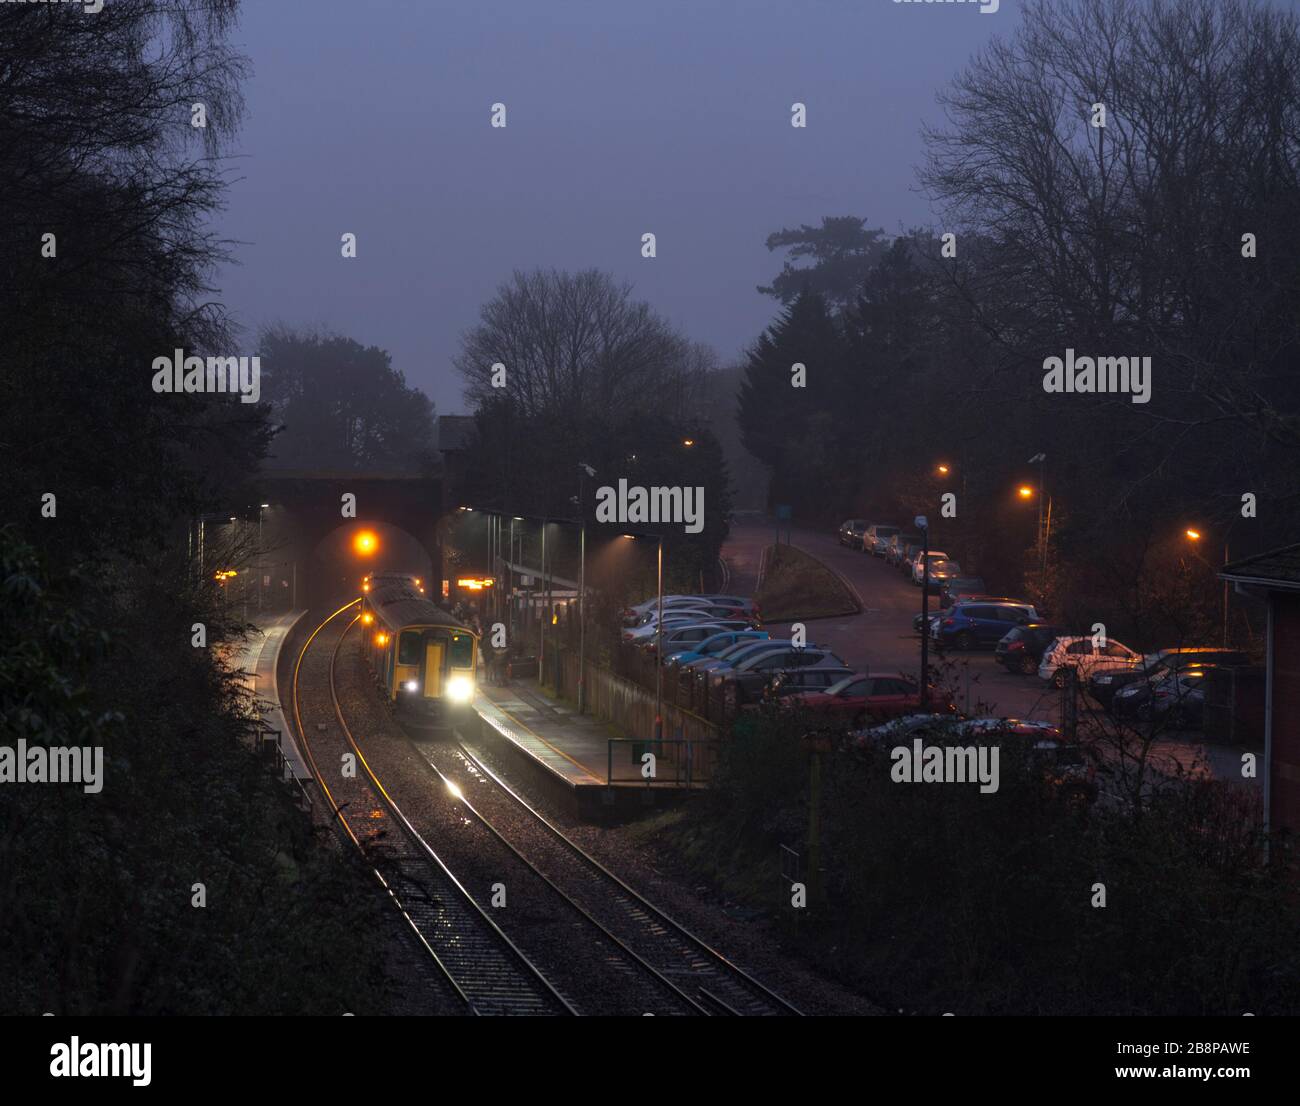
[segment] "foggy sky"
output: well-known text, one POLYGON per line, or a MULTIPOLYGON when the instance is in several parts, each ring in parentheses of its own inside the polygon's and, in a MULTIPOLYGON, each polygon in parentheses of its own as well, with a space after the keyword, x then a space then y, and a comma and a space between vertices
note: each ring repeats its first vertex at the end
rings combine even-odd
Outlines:
POLYGON ((464 412, 460 380, 449 363, 482 304, 515 267, 600 268, 635 283, 636 295, 729 362, 771 321, 778 304, 754 289, 779 272, 781 258, 762 244, 769 232, 831 215, 856 214, 892 232, 933 218, 912 171, 922 158, 919 123, 941 118, 933 96, 989 36, 1013 32, 1021 0, 1003 0, 996 15, 969 5, 896 4, 890 0, 656 0, 472 0, 457 4, 394 0, 246 0, 233 42, 251 58, 255 74, 244 88, 249 110, 231 167, 235 177, 218 230, 242 243, 219 276, 220 298, 243 327, 246 347, 265 322, 322 327, 389 350, 409 381, 431 394, 440 414, 464 412), (340 235, 358 234, 358 259, 340 258, 340 235), (489 127, 490 106, 500 100, 508 109, 506 129, 489 127), (789 126, 794 101, 808 105, 808 129, 789 126), (657 234, 658 258, 640 258, 640 235, 657 234))

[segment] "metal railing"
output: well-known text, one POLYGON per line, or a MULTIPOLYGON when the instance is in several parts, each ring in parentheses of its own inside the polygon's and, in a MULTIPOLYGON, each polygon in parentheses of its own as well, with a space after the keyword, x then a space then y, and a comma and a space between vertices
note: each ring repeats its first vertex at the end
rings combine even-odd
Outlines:
POLYGON ((313 801, 311 793, 304 780, 298 777, 292 766, 283 753, 281 730, 259 723, 257 735, 257 753, 271 758, 273 777, 283 782, 290 782, 296 786, 295 802, 299 809, 310 815, 313 808, 313 801))
POLYGON ((714 740, 609 738, 607 742, 607 785, 618 783, 641 783, 648 787, 659 786, 687 787, 708 784, 717 765, 721 742, 714 740), (627 758, 616 757, 616 746, 628 747, 627 758), (615 775, 617 759, 620 772, 626 767, 627 775, 615 775), (671 774, 664 774, 664 766, 671 768, 671 774), (653 768, 647 775, 646 768, 653 768), (650 755, 654 760, 645 760, 650 755))

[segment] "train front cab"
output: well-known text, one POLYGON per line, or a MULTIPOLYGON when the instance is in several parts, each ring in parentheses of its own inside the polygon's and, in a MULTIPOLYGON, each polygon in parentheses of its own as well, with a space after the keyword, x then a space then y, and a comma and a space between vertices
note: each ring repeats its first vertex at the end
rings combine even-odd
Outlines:
POLYGON ((423 715, 467 712, 474 697, 476 683, 477 642, 474 634, 466 629, 441 626, 407 626, 396 633, 395 647, 388 650, 387 684, 398 711, 423 715))

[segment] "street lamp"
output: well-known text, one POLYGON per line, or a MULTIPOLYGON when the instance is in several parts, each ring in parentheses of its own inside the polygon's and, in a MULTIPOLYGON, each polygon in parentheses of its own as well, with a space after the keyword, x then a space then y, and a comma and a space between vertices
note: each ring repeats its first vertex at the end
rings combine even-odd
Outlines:
POLYGON ((624 533, 624 537, 632 541, 639 537, 654 538, 657 542, 657 598, 655 668, 656 672, 654 737, 657 743, 662 739, 662 680, 663 658, 662 640, 663 618, 663 535, 624 533))
POLYGON ((929 704, 928 669, 929 619, 928 612, 929 570, 929 554, 928 519, 923 515, 917 515, 914 522, 922 536, 922 558, 923 572, 921 606, 922 619, 921 630, 920 705, 922 712, 928 710, 929 704))
MULTIPOLYGON (((1222 644, 1225 649, 1229 644, 1229 585, 1226 577, 1223 581, 1221 606, 1222 626, 1222 644)), ((1184 531, 1186 537, 1193 545, 1194 556, 1214 572, 1213 566, 1194 548, 1202 539, 1202 533, 1198 530, 1189 528, 1184 531)), ((1225 531, 1223 550, 1223 565, 1227 565, 1229 561, 1229 553, 1228 536, 1225 531)))
POLYGON ((584 501, 585 479, 596 475, 596 469, 585 463, 579 461, 579 484, 578 508, 580 527, 579 632, 580 640, 578 684, 578 714, 585 712, 585 538, 586 534, 584 501))

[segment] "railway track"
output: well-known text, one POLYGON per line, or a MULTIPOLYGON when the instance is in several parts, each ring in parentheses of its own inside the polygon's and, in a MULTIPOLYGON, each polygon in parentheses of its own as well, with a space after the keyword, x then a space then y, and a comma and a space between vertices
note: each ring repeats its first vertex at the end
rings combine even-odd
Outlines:
POLYGON ((452 999, 470 1014, 570 1015, 578 1012, 491 919, 394 802, 368 768, 351 776, 333 770, 327 779, 320 764, 353 751, 364 762, 339 707, 334 675, 339 650, 348 630, 356 621, 353 602, 333 613, 314 630, 299 653, 292 678, 292 712, 301 743, 317 783, 347 836, 353 841, 435 965, 439 977, 452 999), (304 667, 322 684, 328 676, 329 706, 317 698, 304 702, 299 685, 304 667))
MULTIPOLYGON (((496 802, 500 812, 502 800, 527 815, 527 821, 553 844, 544 857, 534 849, 529 865, 546 870, 544 878, 636 955, 641 962, 668 981, 700 1011, 711 1015, 774 1016, 801 1014, 797 1008, 740 968, 601 864, 498 776, 462 739, 453 748, 468 773, 493 789, 495 801, 475 787, 475 798, 496 802)), ((438 764, 439 747, 415 742, 426 764, 457 795, 469 814, 523 858, 524 847, 511 839, 512 833, 499 829, 438 764)))

